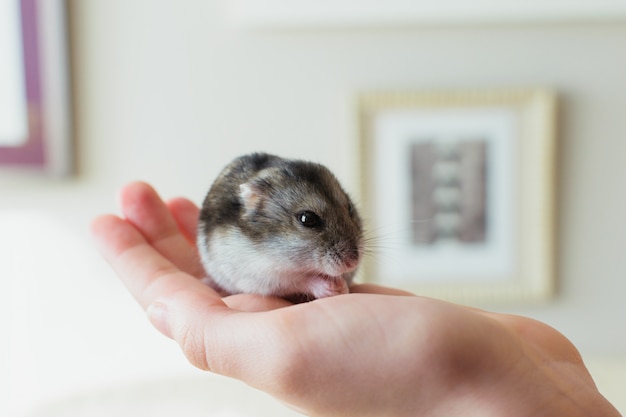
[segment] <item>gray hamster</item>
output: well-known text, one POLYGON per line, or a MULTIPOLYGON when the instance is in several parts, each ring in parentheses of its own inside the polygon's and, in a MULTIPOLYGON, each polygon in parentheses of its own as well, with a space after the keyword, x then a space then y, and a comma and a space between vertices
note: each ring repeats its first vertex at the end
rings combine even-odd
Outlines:
POLYGON ((361 219, 351 199, 342 188, 335 176, 323 165, 305 161, 288 159, 264 153, 254 153, 237 158, 224 168, 211 187, 202 205, 199 217, 197 244, 210 285, 226 293, 250 293, 308 300, 348 293, 353 277, 362 257, 363 235, 361 219))

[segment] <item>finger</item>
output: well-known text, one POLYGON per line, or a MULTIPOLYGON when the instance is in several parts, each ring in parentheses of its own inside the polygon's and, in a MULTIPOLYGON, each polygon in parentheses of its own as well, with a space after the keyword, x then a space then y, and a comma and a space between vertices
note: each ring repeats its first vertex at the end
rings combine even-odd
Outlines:
POLYGON ((375 294, 388 295, 411 296, 416 295, 410 292, 394 288, 386 287, 378 285, 372 284, 357 284, 350 287, 350 293, 362 293, 375 294))
POLYGON ((120 191, 120 201, 125 218, 142 233, 148 243, 152 245, 156 250, 180 269, 196 277, 204 277, 204 272, 199 262, 196 249, 181 232, 174 218, 165 204, 150 185, 140 182, 135 182, 127 185, 120 191))
MULTIPOLYGON (((285 320, 277 320, 272 314, 278 310, 255 313, 241 312, 229 308, 216 292, 192 276, 181 271, 152 247, 142 234, 130 223, 116 216, 106 215, 95 219, 92 224, 92 234, 100 251, 132 294, 146 311, 152 323, 163 333, 177 342, 190 362, 199 368, 242 380, 256 387, 271 387, 272 381, 271 371, 284 357, 279 346, 295 329, 285 328, 285 320), (260 351, 265 361, 258 361, 260 351)), ((277 308, 281 303, 278 299, 267 298, 264 305, 261 297, 244 309, 245 296, 232 296, 229 302, 243 309, 262 310, 277 308)))
POLYGON ((257 312, 268 311, 293 305, 291 302, 277 297, 271 297, 248 294, 237 294, 222 298, 225 304, 232 309, 243 312, 257 312))
POLYGON ((106 215, 97 218, 92 222, 91 230, 98 249, 120 278, 131 294, 147 312, 154 325, 166 335, 176 340, 193 364, 203 369, 214 369, 219 372, 228 367, 219 364, 227 357, 236 357, 241 349, 235 342, 247 336, 243 325, 233 326, 227 316, 241 314, 228 308, 217 293, 194 277, 181 271, 172 263, 155 250, 141 233, 130 223, 116 216, 106 215), (212 363, 207 360, 207 354, 214 354, 212 363), (232 329, 241 329, 241 332, 233 332, 232 329))
POLYGON ((134 297, 144 309, 158 299, 169 296, 181 290, 190 290, 197 291, 215 298, 211 303, 218 302, 222 305, 221 298, 213 291, 192 276, 180 270, 176 265, 156 251, 141 233, 130 223, 116 216, 106 215, 94 220, 92 224, 92 234, 99 250, 134 297))
POLYGON ((258 388, 268 387, 272 368, 280 363, 277 352, 281 351, 281 345, 288 337, 288 329, 284 330, 285 319, 280 320, 273 314, 282 310, 277 308, 280 303, 263 302, 260 297, 255 300, 247 299, 243 296, 232 296, 218 301, 214 298, 208 298, 200 291, 176 291, 170 296, 158 299, 148 308, 148 315, 157 328, 177 342, 190 362, 198 368, 241 380, 258 388), (239 312, 230 306, 239 307, 239 312), (258 361, 261 356, 264 361, 258 361))
POLYGON ((184 236, 195 246, 197 236, 197 226, 199 214, 199 208, 191 201, 184 198, 175 198, 170 200, 166 203, 178 227, 184 236))

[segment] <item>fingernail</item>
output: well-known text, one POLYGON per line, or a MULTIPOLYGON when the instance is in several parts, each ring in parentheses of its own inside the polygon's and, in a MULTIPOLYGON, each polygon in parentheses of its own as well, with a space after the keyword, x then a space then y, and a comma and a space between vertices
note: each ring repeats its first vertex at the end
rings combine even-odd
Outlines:
POLYGON ((147 312, 148 317, 150 321, 162 334, 171 339, 173 339, 169 323, 169 312, 166 305, 158 301, 153 303, 148 307, 147 312))

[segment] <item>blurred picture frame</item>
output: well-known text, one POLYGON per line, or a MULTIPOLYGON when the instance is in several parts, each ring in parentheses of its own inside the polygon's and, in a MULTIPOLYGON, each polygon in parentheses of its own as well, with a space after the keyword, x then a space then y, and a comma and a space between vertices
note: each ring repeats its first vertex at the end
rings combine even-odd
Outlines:
POLYGON ((0 70, 0 142, 0 173, 41 173, 52 176, 64 176, 72 173, 73 169, 69 43, 67 15, 68 11, 65 0, 5 0, 0 7, 0 51, 3 64, 0 70))
POLYGON ((364 217, 370 239, 371 255, 364 260, 362 276, 365 281, 405 289, 421 295, 470 304, 498 302, 523 302, 548 300, 555 292, 555 185, 557 96, 549 89, 487 89, 483 90, 455 91, 376 92, 362 94, 358 97, 361 188, 364 217))

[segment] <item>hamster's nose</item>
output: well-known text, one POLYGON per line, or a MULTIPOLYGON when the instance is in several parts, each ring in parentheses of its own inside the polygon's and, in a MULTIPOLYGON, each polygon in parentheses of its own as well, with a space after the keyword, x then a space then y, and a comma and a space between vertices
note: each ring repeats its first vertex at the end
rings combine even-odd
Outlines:
POLYGON ((358 247, 353 247, 346 251, 345 252, 343 258, 344 263, 346 267, 351 269, 356 267, 358 265, 360 258, 360 252, 358 247))

